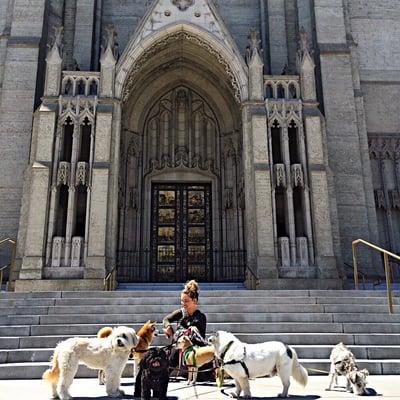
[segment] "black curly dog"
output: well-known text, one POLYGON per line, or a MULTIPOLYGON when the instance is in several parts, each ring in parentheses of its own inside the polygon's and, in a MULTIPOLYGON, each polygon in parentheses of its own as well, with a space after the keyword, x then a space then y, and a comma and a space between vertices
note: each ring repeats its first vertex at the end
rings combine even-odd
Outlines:
POLYGON ((151 398, 151 390, 153 393, 153 397, 162 400, 167 400, 167 393, 169 377, 169 355, 165 348, 161 348, 153 347, 147 351, 139 365, 139 371, 137 376, 135 385, 134 398, 139 398, 147 400, 151 398))

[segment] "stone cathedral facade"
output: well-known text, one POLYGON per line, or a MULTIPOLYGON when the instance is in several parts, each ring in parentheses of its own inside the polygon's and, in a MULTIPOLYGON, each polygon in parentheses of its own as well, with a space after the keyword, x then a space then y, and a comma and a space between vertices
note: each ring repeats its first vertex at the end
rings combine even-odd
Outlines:
MULTIPOLYGON (((116 267, 119 282, 179 282, 192 278, 207 282, 244 281, 249 274, 258 275, 261 288, 339 288, 348 271, 345 265, 351 263, 351 241, 360 237, 398 253, 400 246, 400 0, 108 0, 0 0, 0 236, 17 237, 16 290, 102 289, 104 276, 116 267)), ((380 259, 361 251, 361 268, 365 271, 378 271, 380 259)))

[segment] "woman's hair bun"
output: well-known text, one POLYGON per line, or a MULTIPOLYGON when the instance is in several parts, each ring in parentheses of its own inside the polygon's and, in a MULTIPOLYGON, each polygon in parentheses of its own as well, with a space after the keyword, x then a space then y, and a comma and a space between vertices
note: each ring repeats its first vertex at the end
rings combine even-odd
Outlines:
POLYGON ((194 280, 189 280, 185 285, 185 290, 191 291, 195 291, 197 292, 199 291, 199 287, 198 283, 194 280))
POLYGON ((182 289, 182 293, 188 295, 191 299, 195 299, 198 300, 199 294, 198 296, 199 287, 198 283, 194 280, 189 280, 185 285, 183 291, 182 289))

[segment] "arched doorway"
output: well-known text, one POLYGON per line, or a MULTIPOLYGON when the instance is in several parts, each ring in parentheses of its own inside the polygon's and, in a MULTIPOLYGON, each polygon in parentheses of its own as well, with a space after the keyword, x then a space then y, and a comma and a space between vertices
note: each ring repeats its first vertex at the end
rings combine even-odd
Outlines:
POLYGON ((118 281, 180 281, 193 278, 203 281, 235 281, 244 279, 245 266, 244 199, 244 186, 242 158, 241 113, 227 78, 222 75, 221 67, 214 68, 215 63, 203 49, 189 43, 173 43, 164 50, 164 63, 149 63, 139 75, 137 87, 123 106, 119 195, 118 281), (179 47, 179 58, 173 50, 175 45, 179 47))

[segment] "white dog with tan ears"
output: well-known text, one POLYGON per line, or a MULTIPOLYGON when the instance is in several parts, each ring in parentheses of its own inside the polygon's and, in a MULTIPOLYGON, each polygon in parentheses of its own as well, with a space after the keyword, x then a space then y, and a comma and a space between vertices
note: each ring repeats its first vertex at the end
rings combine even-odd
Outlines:
POLYGON ((224 331, 220 331, 208 338, 215 348, 215 353, 221 362, 224 369, 230 376, 234 378, 236 389, 235 393, 230 393, 231 397, 239 397, 243 390, 245 398, 251 398, 249 379, 268 375, 273 376, 278 375, 282 381, 283 387, 283 391, 277 397, 288 397, 288 393, 291 375, 299 383, 304 386, 307 384, 308 378, 307 370, 299 364, 296 352, 290 347, 280 342, 275 341, 253 344, 243 343, 232 334, 224 331))
POLYGON ((58 398, 62 400, 68 400, 73 399, 68 392, 78 368, 79 362, 82 362, 90 368, 104 370, 106 374, 106 391, 109 397, 120 397, 124 395, 123 391, 119 389, 121 376, 132 348, 136 346, 138 342, 138 338, 134 329, 123 326, 114 328, 111 335, 105 338, 85 338, 79 337, 71 338, 61 342, 56 346, 52 359, 52 367, 43 373, 42 378, 50 382, 52 386, 53 398, 58 398))

